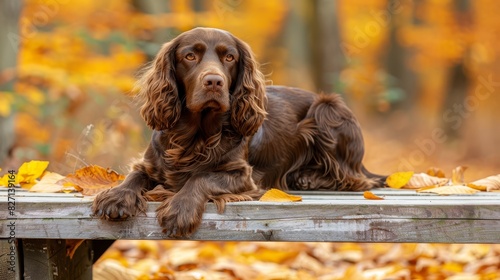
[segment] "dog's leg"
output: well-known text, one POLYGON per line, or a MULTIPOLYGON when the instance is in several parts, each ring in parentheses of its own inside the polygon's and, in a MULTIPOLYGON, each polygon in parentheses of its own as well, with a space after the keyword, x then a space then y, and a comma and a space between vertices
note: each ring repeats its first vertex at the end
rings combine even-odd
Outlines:
POLYGON ((136 170, 127 175, 126 179, 118 186, 100 193, 96 197, 93 202, 92 211, 94 215, 104 219, 112 220, 117 219, 124 219, 142 213, 146 213, 146 201, 142 195, 142 192, 148 188, 150 184, 150 180, 147 174, 138 170, 136 170))
POLYGON ((201 222, 206 203, 210 200, 216 200, 219 211, 223 211, 223 204, 228 201, 233 201, 250 200, 259 193, 257 187, 254 183, 251 177, 251 168, 243 161, 242 167, 225 171, 223 166, 220 171, 209 172, 198 174, 194 174, 186 183, 178 193, 164 201, 157 210, 157 219, 166 234, 173 237, 188 236, 192 234, 198 227, 201 222))

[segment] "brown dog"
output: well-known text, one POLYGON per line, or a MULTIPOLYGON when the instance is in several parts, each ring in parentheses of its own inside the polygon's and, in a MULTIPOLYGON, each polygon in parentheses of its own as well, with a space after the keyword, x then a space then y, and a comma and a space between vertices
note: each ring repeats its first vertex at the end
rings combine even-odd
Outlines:
POLYGON ((95 215, 108 219, 123 219, 145 211, 144 192, 161 185, 162 195, 165 199, 157 211, 157 219, 169 236, 184 236, 193 233, 200 223, 206 204, 209 200, 215 201, 223 211, 224 202, 231 201, 249 200, 259 194, 259 190, 273 187, 282 189, 315 190, 364 190, 383 185, 384 177, 369 173, 362 165, 364 151, 362 134, 358 122, 338 95, 320 95, 294 88, 271 86, 266 88, 264 76, 258 69, 258 65, 248 45, 226 31, 208 28, 197 28, 182 34, 163 46, 152 64, 146 71, 138 83, 139 96, 142 100, 141 114, 153 131, 152 140, 141 161, 135 164, 132 171, 119 186, 101 193, 95 199, 93 209, 95 215))

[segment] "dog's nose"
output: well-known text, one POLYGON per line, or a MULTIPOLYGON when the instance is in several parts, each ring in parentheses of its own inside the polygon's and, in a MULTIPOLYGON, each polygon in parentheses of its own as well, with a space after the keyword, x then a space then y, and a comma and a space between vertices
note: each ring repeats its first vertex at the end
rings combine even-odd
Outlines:
POLYGON ((205 88, 209 90, 216 91, 221 90, 224 85, 224 80, 221 75, 209 74, 207 75, 205 75, 202 81, 205 88))

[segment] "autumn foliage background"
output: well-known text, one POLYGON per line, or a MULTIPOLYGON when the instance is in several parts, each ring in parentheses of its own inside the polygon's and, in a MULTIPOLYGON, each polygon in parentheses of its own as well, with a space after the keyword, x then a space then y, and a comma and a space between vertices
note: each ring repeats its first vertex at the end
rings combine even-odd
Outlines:
MULTIPOLYGON (((499 16, 500 1, 492 0, 422 1, 400 0, 292 1, 279 0, 267 1, 217 0, 206 1, 88 0, 25 0, 21 4, 16 30, 5 32, 8 36, 2 40, 2 59, 16 58, 13 66, 0 62, 0 141, 0 166, 2 170, 17 169, 22 162, 34 159, 49 160, 49 170, 65 174, 87 165, 96 164, 127 173, 129 161, 146 147, 150 132, 139 117, 132 90, 139 69, 154 56, 162 44, 184 31, 197 26, 224 28, 249 43, 256 54, 270 83, 301 87, 312 91, 335 92, 340 93, 361 121, 366 143, 365 163, 370 170, 385 174, 405 170, 424 171, 432 165, 447 171, 458 165, 468 165, 468 181, 499 173, 500 167, 500 136, 498 107, 500 103, 499 16)), ((2 9, 8 6, 11 1, 2 0, 2 9)))

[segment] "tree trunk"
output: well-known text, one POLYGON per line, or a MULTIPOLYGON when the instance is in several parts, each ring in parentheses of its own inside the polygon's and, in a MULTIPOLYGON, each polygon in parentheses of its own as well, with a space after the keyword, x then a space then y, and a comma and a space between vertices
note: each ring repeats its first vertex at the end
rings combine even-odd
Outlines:
MULTIPOLYGON (((0 92, 13 92, 15 80, 15 70, 17 63, 17 58, 18 48, 17 43, 12 41, 14 37, 18 38, 18 23, 21 11, 22 1, 12 0, 0 0, 0 38, 4 38, 0 44, 0 92)), ((14 142, 14 120, 15 116, 12 111, 9 115, 0 115, 0 165, 1 167, 8 156, 14 142)), ((0 102, 7 102, 3 93, 0 93, 0 102)))

